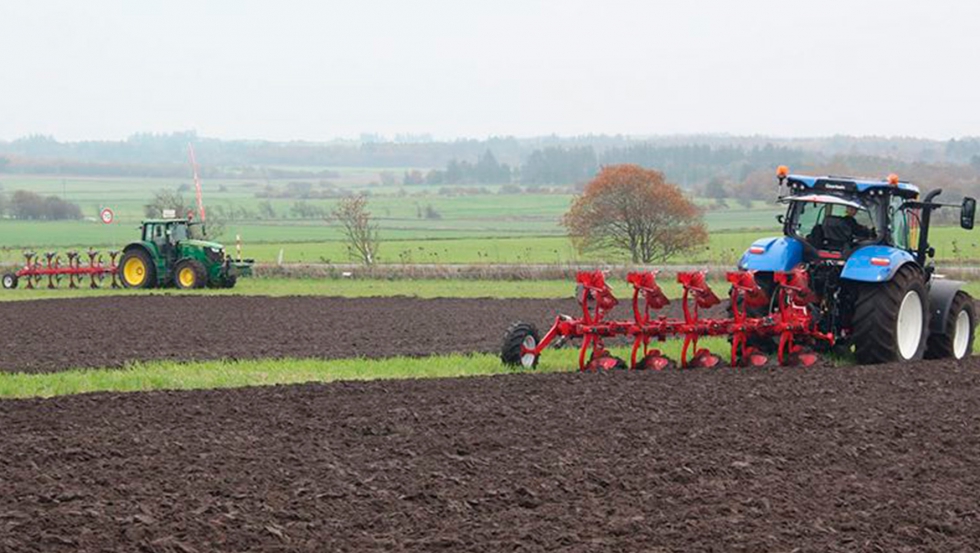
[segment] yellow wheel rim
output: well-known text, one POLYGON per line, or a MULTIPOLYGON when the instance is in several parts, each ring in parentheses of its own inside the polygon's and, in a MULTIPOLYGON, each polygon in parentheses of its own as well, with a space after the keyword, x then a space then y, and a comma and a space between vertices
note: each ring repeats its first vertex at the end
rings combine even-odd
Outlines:
POLYGON ((146 276, 146 267, 142 259, 134 257, 126 261, 123 270, 125 280, 129 284, 135 286, 142 284, 146 276))
POLYGON ((195 282, 195 275, 193 269, 189 267, 185 267, 180 270, 178 275, 178 279, 180 283, 183 287, 189 288, 193 286, 195 282))

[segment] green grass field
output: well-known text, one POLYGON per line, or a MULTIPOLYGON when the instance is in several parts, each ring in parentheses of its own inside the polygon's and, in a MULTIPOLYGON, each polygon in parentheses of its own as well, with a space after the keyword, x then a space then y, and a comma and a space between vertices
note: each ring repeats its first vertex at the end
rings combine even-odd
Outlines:
MULTIPOLYGON (((171 362, 138 363, 123 369, 82 369, 53 373, 32 374, 22 373, 0 373, 0 399, 46 397, 99 392, 134 392, 172 390, 210 389, 359 380, 440 378, 500 375, 505 374, 577 371, 577 348, 549 349, 544 353, 537 368, 532 371, 503 365, 496 355, 483 354, 434 356, 425 358, 351 359, 334 360, 314 359, 290 359, 230 360, 179 363, 171 362)), ((725 339, 709 338, 701 341, 701 345, 726 358, 729 346, 725 339)), ((672 340, 658 346, 669 358, 677 360, 680 356, 681 340, 672 340)), ((609 350, 616 356, 628 360, 629 348, 616 347, 609 350)), ((848 364, 846 359, 832 360, 836 364, 848 364)), ((980 343, 975 343, 974 354, 980 353, 980 343)), ((704 370, 734 370, 724 368, 704 370)), ((833 370, 825 367, 815 370, 833 370)))
MULTIPOLYGON (((50 290, 44 288, 31 290, 21 287, 15 290, 0 290, 0 302, 14 301, 114 296, 167 295, 182 296, 224 296, 233 295, 278 297, 295 296, 370 297, 382 297, 403 296, 425 298, 449 297, 468 298, 570 298, 574 296, 575 284, 572 280, 521 280, 406 279, 384 280, 380 279, 272 278, 250 278, 240 280, 235 289, 210 289, 181 291, 172 289, 158 290, 137 290, 104 288, 94 290, 86 288, 74 289, 61 288, 50 290)), ((662 278, 657 282, 670 298, 679 298, 683 288, 672 278, 662 278)), ((627 283, 611 279, 609 284, 620 299, 628 297, 632 289, 627 283)), ((720 296, 727 295, 728 283, 715 280, 709 282, 720 296)), ((976 297, 980 297, 980 281, 966 282, 965 290, 976 297)))
MULTIPOLYGON (((352 380, 459 377, 530 372, 524 369, 504 366, 497 356, 484 354, 448 355, 421 358, 355 359, 333 360, 311 359, 217 361, 183 363, 165 362, 138 363, 123 369, 84 369, 42 374, 0 373, 0 398, 48 397, 93 392, 120 392, 228 388, 248 386, 290 384, 352 380)), ((577 351, 573 347, 547 351, 534 372, 553 372, 577 370, 577 351)), ((727 342, 720 339, 706 339, 701 344, 720 352, 726 351, 727 342)), ((671 358, 679 358, 681 343, 673 340, 662 348, 671 358)), ((613 354, 628 360, 629 351, 625 348, 612 348, 613 354)))
MULTIPOLYGON (((471 237, 383 240, 377 256, 380 263, 490 264, 495 263, 520 263, 549 264, 626 262, 626 255, 614 253, 579 253, 567 237, 526 235, 517 237, 471 237)), ((36 223, 0 221, 0 241, 9 243, 0 247, 0 263, 18 264, 23 262, 22 252, 26 247, 41 253, 50 249, 62 252, 72 249, 84 250, 91 244, 104 244, 96 249, 104 251, 121 248, 126 242, 121 232, 114 241, 103 242, 98 226, 69 230, 70 223, 36 223), (75 245, 56 246, 26 245, 20 248, 8 242, 24 242, 24 234, 40 236, 75 236, 75 245)), ((243 239, 243 255, 263 263, 276 263, 281 251, 283 263, 346 263, 351 261, 347 246, 339 240, 321 241, 309 240, 317 228, 308 226, 278 228, 273 232, 288 235, 289 240, 268 242, 253 242, 243 239)), ((670 259, 671 264, 697 264, 734 266, 748 246, 757 238, 780 234, 777 229, 764 230, 720 231, 711 233, 708 245, 670 259)), ((980 263, 980 238, 957 227, 938 227, 932 230, 932 242, 936 250, 936 259, 941 265, 970 265, 980 263)), ((233 242, 227 242, 228 251, 234 251, 233 242)), ((135 229, 125 235, 136 234, 135 229)))

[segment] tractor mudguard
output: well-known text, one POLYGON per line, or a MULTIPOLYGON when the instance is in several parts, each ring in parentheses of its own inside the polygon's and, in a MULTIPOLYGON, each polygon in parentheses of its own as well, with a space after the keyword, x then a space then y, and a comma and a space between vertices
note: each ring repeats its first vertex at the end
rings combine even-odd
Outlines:
POLYGON ((145 251, 151 258, 155 258, 155 248, 151 248, 149 242, 133 242, 126 245, 123 249, 123 253, 129 252, 134 249, 141 249, 145 251))
POLYGON ((789 237, 773 237, 756 240, 743 255, 738 265, 739 270, 764 271, 790 271, 803 261, 803 245, 799 240, 789 237))
POLYGON ((964 283, 960 281, 933 278, 930 282, 929 287, 930 329, 929 327, 930 334, 946 334, 947 322, 950 308, 956 295, 961 289, 964 283))
POLYGON ((915 263, 915 259, 911 253, 898 248, 882 245, 870 245, 859 248, 848 257, 840 278, 855 281, 872 283, 889 281, 902 266, 908 263, 915 263))

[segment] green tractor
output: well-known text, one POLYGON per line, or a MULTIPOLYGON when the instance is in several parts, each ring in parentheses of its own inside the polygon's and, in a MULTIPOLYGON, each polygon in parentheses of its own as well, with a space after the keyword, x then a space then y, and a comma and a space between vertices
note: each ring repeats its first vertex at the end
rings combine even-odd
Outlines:
POLYGON ((193 223, 188 219, 169 218, 146 220, 141 224, 142 240, 126 245, 118 264, 118 276, 124 287, 131 288, 177 287, 183 289, 194 289, 208 287, 233 288, 239 276, 251 275, 253 260, 234 260, 226 254, 224 247, 218 243, 192 238, 199 226, 203 236, 203 227, 201 223, 193 223))

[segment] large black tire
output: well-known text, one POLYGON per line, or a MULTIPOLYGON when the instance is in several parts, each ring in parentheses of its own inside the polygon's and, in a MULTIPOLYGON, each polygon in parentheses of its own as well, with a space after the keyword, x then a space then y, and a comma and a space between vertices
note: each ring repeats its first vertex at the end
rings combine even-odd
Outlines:
POLYGON ((2 284, 3 288, 8 289, 13 289, 17 288, 18 282, 18 278, 16 274, 12 273, 5 273, 2 278, 2 284))
POLYGON ((176 287, 182 289, 199 289, 207 286, 208 278, 206 270, 202 263, 193 259, 185 259, 180 261, 175 265, 173 273, 173 280, 176 287))
POLYGON ((956 293, 950 307, 945 327, 943 334, 931 334, 928 339, 925 357, 931 359, 948 358, 961 359, 971 356, 973 349, 976 318, 974 300, 970 295, 961 291, 956 293))
POLYGON ((853 339, 857 361, 862 364, 873 364, 921 359, 925 353, 928 331, 928 299, 922 271, 912 265, 902 266, 890 281, 874 284, 861 284, 857 291, 853 315, 853 339), (916 336, 916 324, 921 327, 916 336))
POLYGON ((536 368, 539 359, 536 355, 531 361, 522 355, 522 345, 528 340, 528 346, 532 347, 538 343, 540 339, 537 329, 533 324, 521 322, 515 322, 510 326, 505 334, 501 351, 501 359, 504 364, 515 366, 523 366, 526 368, 536 368))
POLYGON ((135 248, 124 253, 118 265, 118 272, 119 280, 125 288, 147 289, 155 287, 157 282, 156 268, 155 264, 149 254, 141 248, 135 248))

